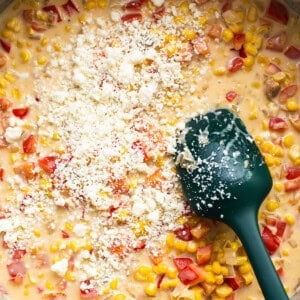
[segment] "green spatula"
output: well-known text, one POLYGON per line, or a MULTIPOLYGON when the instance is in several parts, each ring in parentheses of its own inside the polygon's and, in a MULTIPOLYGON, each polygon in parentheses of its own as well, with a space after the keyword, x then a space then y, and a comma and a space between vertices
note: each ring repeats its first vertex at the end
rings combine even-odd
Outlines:
POLYGON ((201 216, 221 221, 232 227, 242 242, 250 260, 254 271, 266 300, 284 300, 288 299, 287 295, 265 248, 260 235, 257 220, 258 210, 262 202, 272 187, 272 178, 260 152, 241 119, 228 110, 224 109, 219 110, 195 117, 187 123, 185 129, 181 131, 177 138, 176 161, 177 170, 182 183, 183 189, 189 201, 190 206, 195 213, 201 216))

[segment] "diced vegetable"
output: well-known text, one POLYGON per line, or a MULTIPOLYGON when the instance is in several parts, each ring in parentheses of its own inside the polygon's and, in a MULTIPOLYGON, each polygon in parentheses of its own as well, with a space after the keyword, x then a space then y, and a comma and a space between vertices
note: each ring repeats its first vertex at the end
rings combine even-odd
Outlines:
POLYGON ((200 222, 196 225, 198 226, 193 227, 190 231, 191 233, 194 238, 198 239, 202 238, 205 234, 209 232, 210 228, 210 226, 205 222, 200 222))
POLYGON ((298 166, 294 166, 292 167, 288 167, 287 170, 286 179, 290 180, 300 177, 300 167, 298 166))
POLYGON ((278 236, 272 233, 272 231, 266 226, 264 226, 263 229, 262 234, 262 238, 266 248, 270 255, 271 255, 279 248, 280 244, 280 240, 278 236))
POLYGON ((186 267, 192 263, 193 263, 193 262, 192 258, 188 257, 177 257, 173 259, 173 261, 175 265, 179 272, 180 271, 182 270, 186 267))
POLYGON ((285 25, 288 23, 289 19, 289 14, 287 8, 280 2, 276 0, 271 0, 267 9, 266 14, 267 17, 277 22, 285 25))
POLYGON ((7 265, 7 269, 12 281, 17 284, 18 284, 22 283, 23 279, 25 276, 27 272, 24 262, 20 261, 14 261, 7 265))
POLYGON ((25 179, 30 180, 34 179, 36 177, 35 168, 35 164, 31 162, 25 162, 13 168, 15 173, 20 175, 24 177, 25 179))
POLYGON ((0 111, 4 112, 7 111, 7 110, 12 104, 13 103, 6 98, 0 96, 0 111))
POLYGON ((238 289, 242 286, 243 282, 243 280, 240 275, 235 275, 235 277, 226 278, 225 281, 233 290, 237 290, 238 289))
POLYGON ((131 1, 130 1, 123 6, 123 9, 128 10, 139 10, 141 9, 144 2, 143 0, 133 0, 131 1))
POLYGON ((281 71, 281 70, 277 65, 273 63, 269 63, 269 64, 266 68, 265 70, 266 74, 271 75, 273 75, 281 71))
POLYGON ((200 265, 204 265, 208 263, 210 261, 212 254, 213 246, 214 245, 210 244, 209 245, 201 247, 198 248, 196 254, 197 263, 200 265))
POLYGON ((158 8, 152 13, 152 16, 154 20, 158 20, 162 18, 162 17, 165 13, 165 8, 166 7, 162 6, 158 8))
POLYGON ((203 35, 197 34, 195 38, 192 41, 192 43, 195 54, 201 55, 205 55, 209 54, 209 47, 205 36, 203 35))
POLYGON ((279 117, 271 117, 269 121, 269 129, 275 131, 280 131, 284 130, 288 128, 288 126, 287 122, 283 119, 279 117))
POLYGON ((175 230, 174 233, 177 238, 184 241, 190 241, 194 238, 193 237, 191 233, 191 230, 189 225, 185 224, 184 226, 175 230))
POLYGON ((0 168, 0 181, 3 181, 4 175, 4 169, 2 168, 0 168))
POLYGON ((227 101, 230 102, 234 101, 237 97, 239 95, 234 91, 230 91, 226 93, 226 97, 225 95, 227 101))
POLYGON ((33 135, 29 135, 23 142, 23 149, 24 153, 29 154, 35 153, 36 151, 36 137, 33 135))
POLYGON ((243 64, 243 59, 240 57, 234 57, 230 59, 228 63, 228 71, 232 73, 236 72, 242 68, 244 63, 243 64))
POLYGON ((293 59, 299 59, 300 57, 300 49, 295 47, 295 46, 292 45, 290 46, 286 49, 284 53, 288 58, 293 59))
POLYGON ((205 268, 200 267, 193 263, 187 266, 179 272, 178 277, 183 284, 186 285, 195 285, 205 280, 206 273, 204 269, 205 268))
POLYGON ((15 249, 14 248, 12 256, 13 260, 18 260, 22 258, 27 252, 26 249, 17 249, 19 248, 15 249))
POLYGON ((86 280, 80 283, 80 297, 83 299, 93 299, 99 295, 98 291, 96 289, 90 282, 90 280, 86 280))
POLYGON ((279 98, 279 102, 281 103, 285 103, 287 100, 288 99, 292 97, 296 94, 298 87, 296 84, 292 84, 284 88, 280 91, 279 98))
POLYGON ((287 41, 287 36, 285 32, 281 32, 277 34, 276 34, 271 37, 267 39, 266 44, 266 48, 270 50, 281 52, 283 51, 286 45, 287 41))
POLYGON ((297 179, 290 180, 284 183, 284 188, 286 192, 292 192, 300 189, 300 178, 295 178, 297 179))
POLYGON ((47 173, 50 174, 54 173, 54 172, 56 168, 56 163, 57 157, 53 156, 47 156, 38 160, 38 163, 41 168, 47 173))
POLYGON ((44 11, 49 13, 55 16, 57 22, 61 22, 62 20, 61 14, 60 13, 56 5, 51 5, 43 7, 43 9, 44 11))
POLYGON ((11 49, 11 45, 10 41, 2 39, 0 39, 0 43, 2 47, 5 51, 5 52, 10 53, 11 49))
POLYGON ((234 33, 233 41, 233 45, 235 50, 237 50, 237 51, 241 49, 245 41, 245 34, 243 33, 236 33, 235 35, 234 33))
POLYGON ((17 117, 21 119, 25 118, 27 115, 29 111, 29 108, 27 107, 23 107, 25 108, 16 108, 12 110, 12 113, 17 117))
POLYGON ((129 14, 124 15, 121 17, 121 21, 124 22, 131 22, 135 20, 140 21, 142 21, 143 18, 141 13, 131 13, 129 14))
POLYGON ((73 0, 68 0, 67 2, 61 5, 61 6, 68 16, 71 16, 73 12, 77 12, 78 14, 79 10, 79 9, 73 0))

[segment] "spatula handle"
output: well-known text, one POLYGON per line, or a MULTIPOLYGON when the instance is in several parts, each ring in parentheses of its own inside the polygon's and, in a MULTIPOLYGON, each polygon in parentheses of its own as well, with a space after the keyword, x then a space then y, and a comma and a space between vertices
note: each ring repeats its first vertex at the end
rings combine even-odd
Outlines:
POLYGON ((230 220, 231 224, 229 224, 235 231, 239 237, 247 253, 253 269, 264 296, 266 300, 272 300, 276 299, 285 300, 289 300, 281 281, 267 252, 260 235, 257 220, 257 214, 251 209, 243 211, 238 213, 230 220))

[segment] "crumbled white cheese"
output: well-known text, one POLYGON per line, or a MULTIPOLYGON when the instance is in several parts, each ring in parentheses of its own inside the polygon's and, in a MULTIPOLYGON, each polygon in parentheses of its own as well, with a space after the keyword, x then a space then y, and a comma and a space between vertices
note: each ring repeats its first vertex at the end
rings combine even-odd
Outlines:
POLYGON ((54 272, 59 276, 63 277, 66 273, 68 269, 68 261, 65 257, 64 259, 58 261, 52 265, 51 264, 50 270, 54 272))
POLYGON ((88 228, 85 224, 79 223, 75 225, 73 229, 73 231, 77 236, 81 237, 85 236, 88 229, 88 228))
POLYGON ((22 134, 22 128, 18 127, 8 127, 5 132, 4 136, 5 138, 8 143, 13 143, 17 141, 21 138, 22 134))
POLYGON ((163 5, 165 1, 163 0, 151 0, 151 1, 155 6, 159 7, 163 5))

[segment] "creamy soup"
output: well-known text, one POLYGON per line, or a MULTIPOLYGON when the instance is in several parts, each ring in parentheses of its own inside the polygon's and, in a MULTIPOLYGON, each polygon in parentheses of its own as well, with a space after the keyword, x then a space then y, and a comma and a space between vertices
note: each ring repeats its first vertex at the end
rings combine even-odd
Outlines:
POLYGON ((241 117, 260 149, 273 177, 273 187, 260 209, 258 218, 263 240, 289 297, 295 294, 300 279, 299 229, 300 171, 300 103, 298 87, 300 79, 300 22, 298 17, 281 2, 257 0, 212 1, 207 0, 183 1, 154 0, 116 1, 95 0, 41 1, 16 1, 0 16, 0 228, 2 243, 0 250, 0 299, 7 299, 168 299, 257 300, 264 299, 242 244, 232 230, 225 225, 193 215, 182 192, 173 159, 177 133, 192 116, 218 108, 229 108, 241 117))

